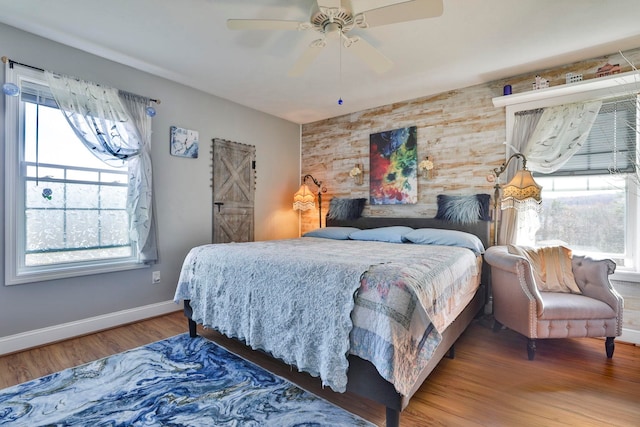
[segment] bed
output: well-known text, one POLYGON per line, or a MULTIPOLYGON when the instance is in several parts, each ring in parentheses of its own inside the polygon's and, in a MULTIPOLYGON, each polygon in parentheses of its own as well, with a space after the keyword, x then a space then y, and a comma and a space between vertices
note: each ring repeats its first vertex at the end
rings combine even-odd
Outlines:
POLYGON ((462 224, 427 218, 382 218, 362 217, 355 220, 327 220, 327 230, 347 230, 351 227, 363 230, 362 239, 348 240, 307 237, 278 241, 202 246, 191 250, 184 263, 175 297, 176 301, 184 301, 184 312, 188 320, 190 335, 195 337, 197 323, 216 330, 321 378, 324 384, 339 392, 347 391, 368 398, 386 406, 386 427, 399 426, 401 412, 444 355, 453 355, 453 344, 485 304, 488 268, 484 268, 479 250, 449 246, 381 242, 371 234, 402 227, 409 227, 418 231, 427 229, 463 231, 476 236, 484 247, 488 247, 490 224, 486 221, 462 224), (367 325, 383 323, 375 317, 379 311, 394 312, 393 325, 372 328, 367 325), (440 290, 426 296, 416 290, 428 280, 439 284, 440 290), (290 325, 291 319, 274 320, 278 312, 295 313, 295 325, 290 325), (400 294, 398 307, 376 309, 392 301, 390 293, 400 294), (305 332, 280 336, 273 328, 291 331, 298 327, 305 332), (459 271, 460 279, 442 279, 433 272, 444 270, 443 277, 453 277, 452 270, 459 271), (436 314, 436 301, 451 310, 446 314, 436 314), (440 261, 453 260, 451 269, 441 267, 440 261), (273 256, 278 249, 281 245, 285 256, 273 256), (343 316, 327 313, 346 313, 350 317, 346 323, 343 316), (290 277, 281 273, 287 268, 293 269, 290 277), (246 264, 254 273, 243 273, 246 264), (397 328, 395 323, 404 323, 407 328, 397 328), (248 245, 256 255, 247 255, 248 245), (327 258, 317 256, 318 251, 325 253, 327 258), (461 291, 453 298, 454 289, 461 291), (261 280, 269 285, 258 286, 261 280), (333 298, 323 298, 328 292, 333 298), (319 272, 324 279, 314 276, 319 272), (290 265, 280 264, 283 259, 290 265), (241 257, 241 264, 234 264, 241 257))

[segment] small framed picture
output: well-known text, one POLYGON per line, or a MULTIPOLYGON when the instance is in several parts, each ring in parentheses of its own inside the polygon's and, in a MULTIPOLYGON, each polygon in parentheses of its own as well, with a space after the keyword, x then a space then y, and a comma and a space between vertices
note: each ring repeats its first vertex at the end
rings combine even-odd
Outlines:
POLYGON ((198 147, 199 143, 198 140, 199 136, 198 131, 185 129, 175 126, 170 126, 170 154, 174 156, 192 158, 198 158, 198 147))

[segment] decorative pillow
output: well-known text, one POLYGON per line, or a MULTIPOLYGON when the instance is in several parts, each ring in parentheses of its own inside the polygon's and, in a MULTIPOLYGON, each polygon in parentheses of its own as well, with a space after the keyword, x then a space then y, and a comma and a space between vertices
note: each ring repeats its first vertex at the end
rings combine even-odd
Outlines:
POLYGON ((327 219, 346 220, 356 219, 360 217, 364 208, 366 202, 366 198, 358 198, 354 199, 344 198, 334 198, 331 199, 327 216, 327 219))
POLYGON ((310 231, 304 234, 303 237, 311 237, 324 238, 338 240, 348 240, 349 236, 352 232, 361 230, 355 227, 326 227, 310 231))
POLYGON ((354 240, 369 241, 377 241, 395 243, 403 243, 407 241, 403 236, 414 229, 410 227, 402 226, 390 226, 388 227, 383 227, 356 231, 351 233, 349 237, 354 240))
POLYGON ((508 245, 508 253, 522 256, 530 262, 535 283, 539 291, 548 292, 557 292, 582 294, 581 290, 577 285, 572 270, 571 258, 572 252, 569 248, 562 246, 552 246, 536 248, 524 246, 508 245))
POLYGON ((473 223, 479 220, 490 220, 490 194, 477 194, 475 195, 460 196, 440 195, 437 196, 438 211, 435 218, 451 222, 465 224, 473 223))
POLYGON ((471 249, 477 255, 484 253, 485 249, 481 240, 476 236, 472 234, 456 230, 426 228, 416 229, 402 236, 407 240, 416 244, 455 246, 471 249))

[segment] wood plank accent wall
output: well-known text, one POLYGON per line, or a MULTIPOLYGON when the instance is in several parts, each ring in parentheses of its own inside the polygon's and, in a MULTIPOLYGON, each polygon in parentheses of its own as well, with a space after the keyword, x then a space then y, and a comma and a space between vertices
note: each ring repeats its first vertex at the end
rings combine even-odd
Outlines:
MULTIPOLYGON (((302 174, 310 174, 322 181, 327 190, 323 197, 323 218, 327 212, 332 197, 369 198, 369 134, 413 125, 417 126, 419 161, 428 155, 434 162, 434 168, 429 179, 418 177, 418 203, 414 205, 386 205, 366 206, 363 215, 389 217, 435 216, 437 209, 436 198, 438 194, 459 195, 481 193, 493 194, 493 188, 485 177, 505 160, 505 109, 493 107, 491 98, 502 95, 503 86, 510 83, 514 93, 529 91, 537 73, 550 81, 550 87, 565 84, 565 73, 583 74, 583 80, 595 78, 597 69, 607 63, 620 64, 622 72, 630 71, 631 67, 618 52, 613 54, 555 68, 542 70, 488 83, 455 90, 440 94, 392 104, 308 124, 302 125, 301 154, 302 174), (349 171, 357 163, 362 163, 365 170, 364 185, 356 185, 349 176, 349 171)), ((634 306, 640 299, 640 285, 617 286, 625 298, 624 327, 640 333, 640 310, 634 306)), ((301 233, 318 228, 318 209, 301 212, 301 233)), ((623 53, 628 60, 640 69, 640 48, 623 53)))
MULTIPOLYGON (((505 122, 503 110, 493 107, 491 100, 500 84, 476 86, 428 97, 381 107, 305 125, 302 131, 302 171, 322 180, 327 189, 323 211, 327 212, 329 200, 334 197, 369 198, 369 135, 373 133, 416 125, 417 129, 418 156, 420 160, 427 156, 435 163, 429 179, 418 177, 418 203, 413 205, 386 205, 366 206, 364 216, 434 216, 437 210, 436 199, 437 194, 469 194, 492 191, 492 187, 485 179, 493 164, 500 164, 504 157, 499 145, 505 140, 505 122), (357 163, 362 163, 365 170, 364 185, 356 185, 348 172, 357 163)), ((317 211, 302 215, 302 226, 303 232, 317 227, 317 211)))
MULTIPOLYGON (((565 84, 565 73, 583 74, 584 80, 594 78, 598 68, 607 63, 620 64, 623 73, 632 69, 618 52, 609 55, 550 69, 536 71, 514 77, 384 106, 303 125, 301 139, 301 177, 309 173, 322 182, 328 191, 323 197, 323 217, 327 211, 332 197, 369 198, 369 134, 413 125, 417 126, 419 161, 428 155, 435 163, 429 179, 419 177, 418 182, 418 203, 414 205, 386 205, 366 206, 363 215, 388 217, 413 216, 435 216, 437 211, 436 196, 440 194, 459 195, 481 193, 493 194, 493 188, 485 177, 505 160, 505 110, 493 106, 491 98, 502 95, 503 85, 512 84, 513 93, 529 91, 537 73, 548 80, 551 86, 565 84), (356 185, 348 172, 357 163, 363 163, 365 172, 363 185, 356 185)), ((301 213, 301 229, 302 233, 317 228, 318 209, 301 213)), ((623 54, 640 68, 640 48, 623 54)))

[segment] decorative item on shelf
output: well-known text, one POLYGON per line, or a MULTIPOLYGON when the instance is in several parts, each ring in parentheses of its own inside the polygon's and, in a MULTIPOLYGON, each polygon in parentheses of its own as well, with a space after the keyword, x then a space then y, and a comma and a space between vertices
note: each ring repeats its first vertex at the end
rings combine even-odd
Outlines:
POLYGON ((582 81, 583 79, 583 74, 566 73, 565 78, 566 76, 566 84, 568 84, 582 81))
POLYGON ((510 85, 505 85, 503 88, 503 94, 504 96, 511 95, 512 93, 512 86, 510 85))
POLYGON ((362 185, 364 182, 364 171, 363 164, 359 163, 356 163, 354 167, 350 170, 349 175, 353 179, 355 184, 358 185, 362 185))
POLYGON ((621 69, 620 64, 612 64, 608 63, 597 69, 596 76, 596 78, 610 75, 617 74, 621 72, 621 69))
POLYGON ((526 165, 526 157, 521 153, 516 153, 511 156, 498 168, 493 169, 493 174, 487 175, 487 181, 491 182, 495 182, 494 189, 494 210, 493 214, 494 228, 494 245, 498 244, 499 225, 498 220, 498 202, 500 199, 501 205, 501 210, 513 208, 519 211, 533 210, 540 211, 541 195, 542 187, 536 183, 526 165), (522 161, 522 169, 518 170, 512 179, 506 185, 502 186, 502 198, 500 198, 500 191, 501 187, 498 181, 499 177, 507 168, 510 163, 514 158, 520 158, 522 161))
POLYGON ((538 76, 535 77, 535 82, 532 84, 533 90, 543 89, 549 87, 549 81, 546 79, 538 75, 538 76))
POLYGON ((418 168, 421 176, 426 179, 430 178, 431 171, 434 167, 433 161, 429 159, 428 155, 427 157, 418 164, 418 168))
POLYGON ((317 197, 318 195, 319 217, 319 227, 322 228, 322 194, 328 190, 322 186, 322 181, 317 181, 312 175, 308 174, 303 177, 302 183, 298 191, 294 195, 293 208, 294 210, 305 211, 315 208, 315 195, 309 188, 306 183, 307 179, 311 179, 318 188, 317 197))

